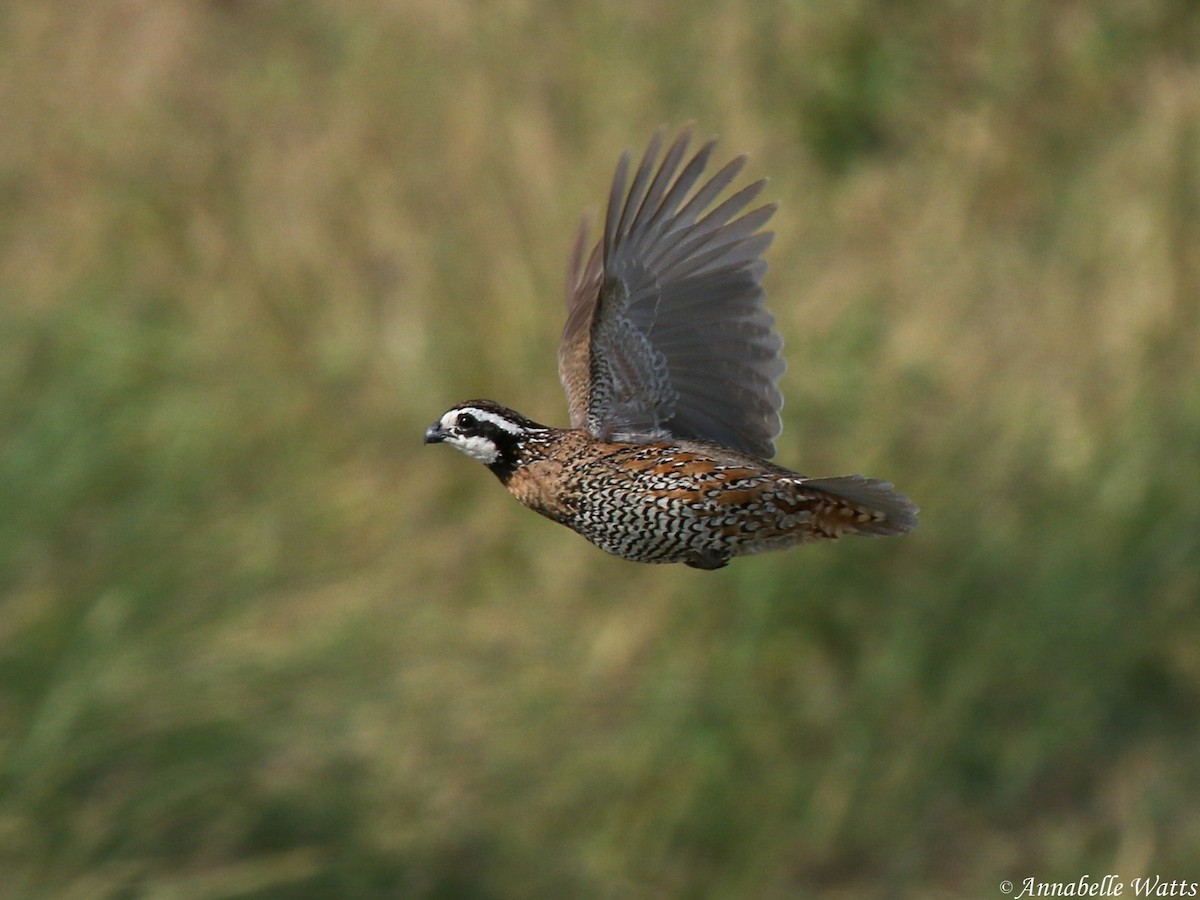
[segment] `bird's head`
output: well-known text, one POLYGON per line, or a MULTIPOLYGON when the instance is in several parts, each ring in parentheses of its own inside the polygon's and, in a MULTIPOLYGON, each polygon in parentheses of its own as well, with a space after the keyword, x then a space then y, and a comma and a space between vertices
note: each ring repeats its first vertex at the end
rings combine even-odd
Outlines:
POLYGON ((530 440, 549 433, 549 429, 495 402, 486 400, 472 400, 453 406, 427 429, 424 436, 424 443, 447 443, 472 458, 480 461, 505 481, 523 461, 523 451, 530 440))

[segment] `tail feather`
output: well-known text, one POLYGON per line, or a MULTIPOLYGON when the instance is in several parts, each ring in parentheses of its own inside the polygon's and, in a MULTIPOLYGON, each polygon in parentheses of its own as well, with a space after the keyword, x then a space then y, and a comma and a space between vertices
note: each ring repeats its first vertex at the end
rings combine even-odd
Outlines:
POLYGON ((805 487, 819 490, 868 511, 882 514, 882 518, 876 517, 854 525, 854 533, 866 535, 897 535, 910 532, 916 528, 919 509, 909 498, 895 491, 889 482, 857 475, 830 478, 806 479, 802 482, 805 487))

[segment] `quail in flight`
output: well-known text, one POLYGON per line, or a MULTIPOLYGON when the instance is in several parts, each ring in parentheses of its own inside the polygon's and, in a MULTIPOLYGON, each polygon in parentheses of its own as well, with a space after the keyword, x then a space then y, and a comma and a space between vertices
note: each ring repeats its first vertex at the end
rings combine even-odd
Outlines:
POLYGON ((781 426, 781 345, 761 284, 772 233, 760 230, 776 210, 772 203, 744 212, 765 185, 761 179, 716 202, 745 164, 740 156, 703 181, 716 141, 707 142, 685 162, 691 132, 685 128, 658 162, 664 133, 655 134, 627 189, 630 155, 623 154, 612 182, 602 237, 588 253, 588 219, 581 225, 571 254, 566 285, 567 319, 559 349, 559 372, 568 400, 572 428, 545 427, 489 399, 456 404, 425 431, 425 443, 447 443, 487 466, 522 504, 572 529, 602 549, 629 560, 717 569, 735 557, 848 535, 898 535, 915 528, 918 508, 886 482, 857 475, 813 479, 770 462, 781 426))

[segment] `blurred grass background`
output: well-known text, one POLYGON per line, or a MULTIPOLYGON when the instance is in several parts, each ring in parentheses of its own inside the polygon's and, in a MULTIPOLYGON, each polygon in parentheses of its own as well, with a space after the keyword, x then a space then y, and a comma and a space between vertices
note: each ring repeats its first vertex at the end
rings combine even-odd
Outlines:
POLYGON ((1200 12, 1189 2, 1011 0, 1003 4, 674 0, 628 8, 562 0, 333 2, 11 0, 0 7, 0 890, 3 898, 996 897, 1001 878, 1200 877, 1200 12), (906 540, 844 543, 741 561, 718 573, 627 565, 519 507, 474 463, 420 444, 421 430, 454 401, 487 395, 556 425, 567 418, 554 367, 565 257, 579 213, 602 202, 620 149, 641 150, 655 126, 693 120, 772 179, 768 195, 783 202, 767 282, 790 362, 780 462, 812 474, 860 472, 891 478, 924 507, 921 531, 906 540))

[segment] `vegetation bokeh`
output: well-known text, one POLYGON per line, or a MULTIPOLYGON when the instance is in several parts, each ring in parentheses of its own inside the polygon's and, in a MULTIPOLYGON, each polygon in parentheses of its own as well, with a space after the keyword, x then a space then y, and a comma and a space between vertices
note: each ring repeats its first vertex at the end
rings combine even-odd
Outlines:
POLYGON ((603 4, 570 0, 295 2, 256 0, 9 0, 0 11, 0 898, 996 897, 1001 879, 1200 878, 1200 11, 1182 0, 994 3, 760 0, 603 4), (923 506, 921 530, 904 540, 849 541, 744 560, 716 573, 623 563, 518 506, 478 465, 420 440, 424 427, 455 401, 487 395, 551 424, 567 418, 554 367, 565 259, 579 213, 602 202, 619 151, 693 119, 729 155, 745 151, 781 206, 766 282, 790 363, 779 462, 811 474, 862 472, 891 479, 923 506))

